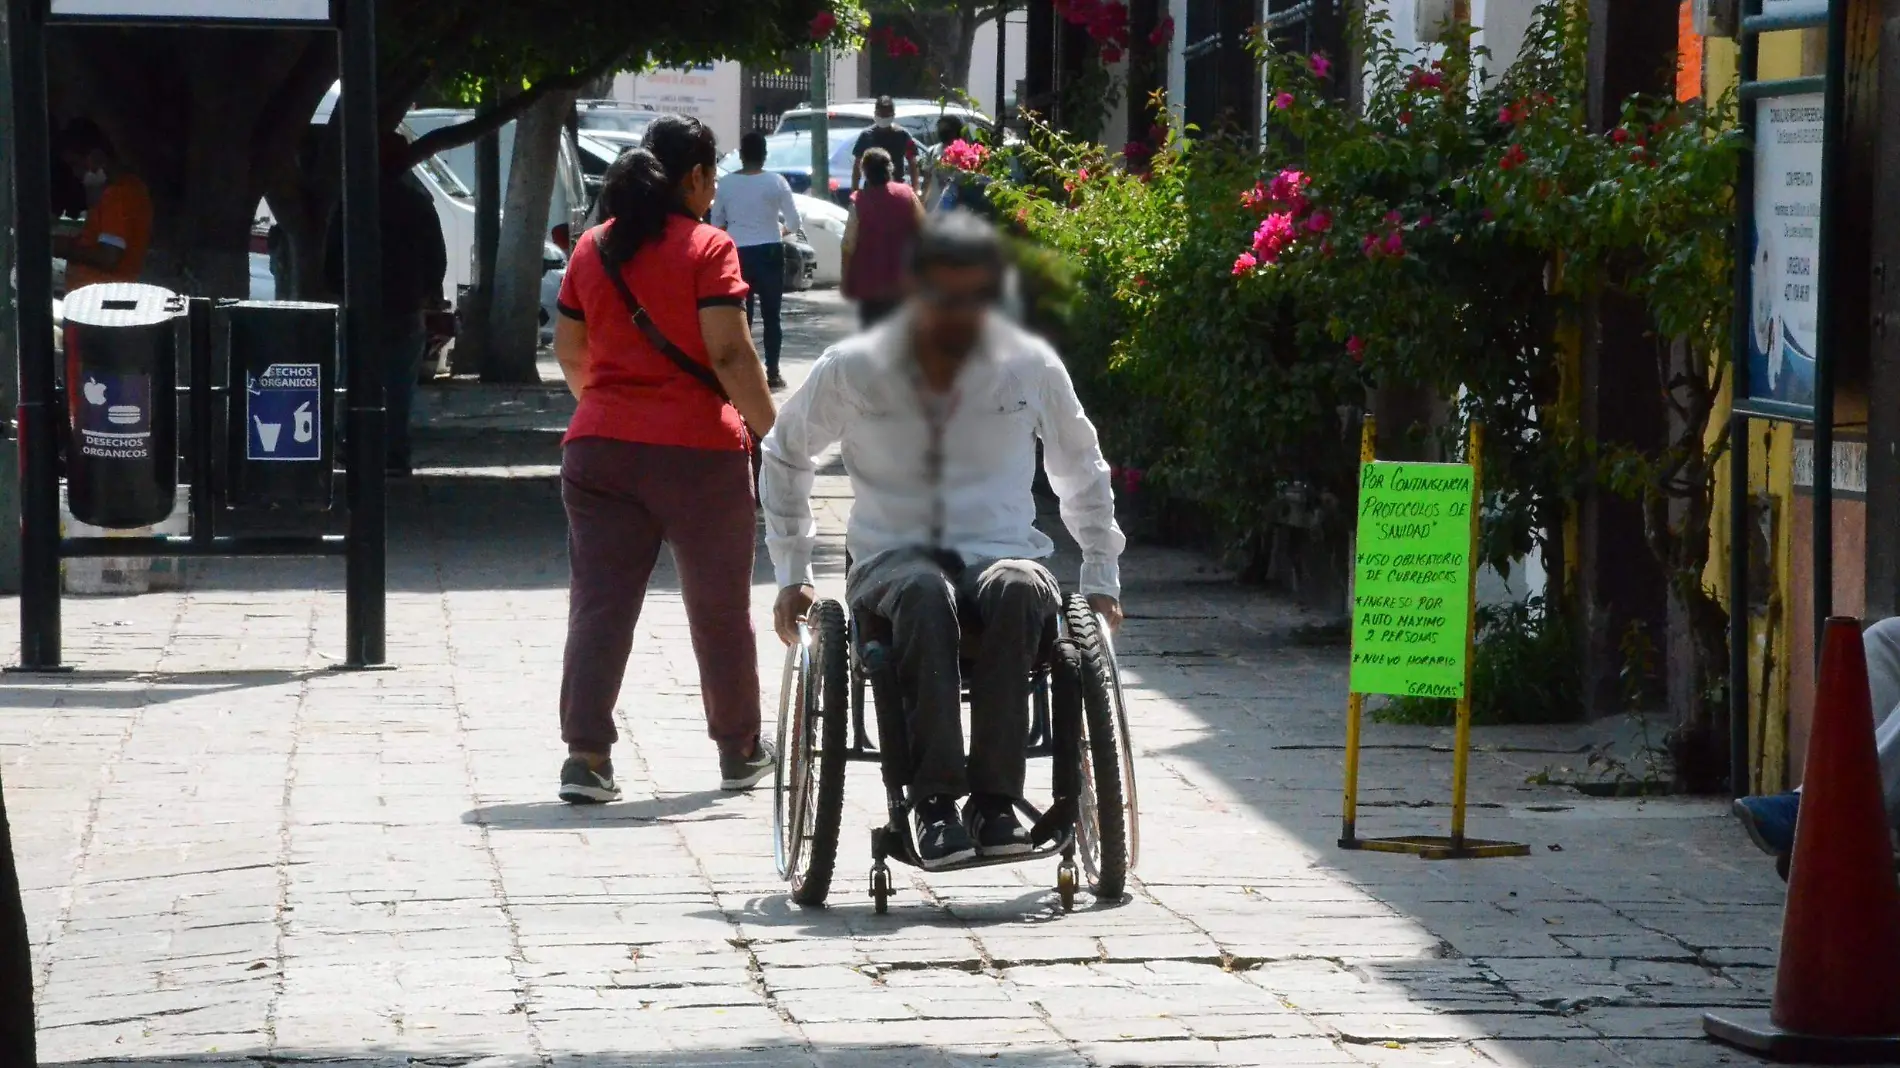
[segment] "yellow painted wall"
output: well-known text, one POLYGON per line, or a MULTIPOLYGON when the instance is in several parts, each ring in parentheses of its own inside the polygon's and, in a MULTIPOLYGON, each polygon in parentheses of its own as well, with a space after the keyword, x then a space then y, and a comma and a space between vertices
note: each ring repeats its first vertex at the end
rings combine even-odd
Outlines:
MULTIPOLYGON (((1771 592, 1766 612, 1751 619, 1749 693, 1753 792, 1774 792, 1787 788, 1789 612, 1793 545, 1788 519, 1795 502, 1792 480, 1793 429, 1789 424, 1751 420, 1749 434, 1749 493, 1768 500, 1771 592)), ((1758 77, 1765 80, 1821 73, 1816 49, 1806 38, 1812 33, 1798 31, 1765 35, 1760 42, 1758 77)), ((1710 563, 1704 580, 1733 608, 1728 589, 1729 532, 1729 487, 1726 461, 1718 470, 1710 563)), ((1734 40, 1710 39, 1705 46, 1705 78, 1709 100, 1720 99, 1737 84, 1739 54, 1734 40)), ((1711 428, 1711 435, 1726 436, 1732 382, 1747 369, 1731 367, 1711 428)))

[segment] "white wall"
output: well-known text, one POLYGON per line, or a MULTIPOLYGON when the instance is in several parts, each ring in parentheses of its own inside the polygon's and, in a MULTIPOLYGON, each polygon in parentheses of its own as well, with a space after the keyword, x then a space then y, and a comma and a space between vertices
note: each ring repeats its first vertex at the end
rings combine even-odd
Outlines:
MULTIPOLYGON (((1495 78, 1515 61, 1536 6, 1536 0, 1471 0, 1472 20, 1478 31, 1474 43, 1489 50, 1492 54, 1485 68, 1487 74, 1495 78)), ((1420 48, 1420 29, 1429 32, 1451 5, 1445 0, 1382 0, 1383 5, 1391 15, 1390 26, 1397 44, 1403 49, 1420 48), (1427 25, 1419 25, 1422 11, 1427 25)))
MULTIPOLYGON (((1000 112, 995 90, 997 37, 995 21, 990 21, 977 26, 970 65, 968 92, 985 114, 994 117, 1000 112)), ((1008 22, 1005 36, 1006 46, 1004 61, 1005 85, 1005 103, 1013 103, 1018 83, 1026 75, 1026 18, 1019 14, 1008 22)))
POLYGON ((736 144, 741 132, 740 104, 742 69, 739 63, 722 61, 691 68, 663 69, 637 74, 619 74, 614 81, 614 98, 650 107, 663 112, 678 112, 694 116, 712 128, 720 144, 736 144))

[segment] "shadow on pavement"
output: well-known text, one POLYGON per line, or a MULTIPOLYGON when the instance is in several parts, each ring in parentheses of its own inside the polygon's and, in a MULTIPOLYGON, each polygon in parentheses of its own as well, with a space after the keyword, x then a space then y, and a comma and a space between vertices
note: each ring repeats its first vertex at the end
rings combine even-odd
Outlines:
POLYGON ((223 1049, 200 1055, 40 1062, 41 1068, 111 1065, 120 1068, 176 1068, 225 1065, 280 1066, 303 1068, 407 1068, 414 1065, 467 1066, 474 1068, 636 1068, 664 1065, 673 1068, 974 1068, 979 1065, 1003 1068, 1082 1068, 1090 1062, 1069 1050, 1011 1048, 1006 1033, 987 1043, 981 1035, 946 1036, 969 1021, 911 1021, 924 1029, 946 1034, 945 1040, 915 1045, 830 1043, 762 1042, 750 1047, 715 1049, 677 1049, 664 1042, 655 1028, 653 1043, 617 1043, 610 1037, 639 1028, 613 1019, 622 1014, 602 1010, 599 1026, 602 1039, 593 1053, 554 1053, 550 1060, 537 1054, 496 1052, 497 1044, 472 1041, 464 1048, 441 1042, 420 1043, 411 1047, 367 1047, 352 1049, 223 1049))
POLYGON ((0 675, 0 708, 43 708, 64 705, 106 709, 140 707, 215 694, 286 685, 327 674, 324 670, 259 670, 149 673, 151 672, 83 671, 64 673, 0 675))
POLYGON ((571 805, 561 801, 508 803, 478 807, 463 814, 462 823, 483 825, 498 830, 557 830, 606 827, 622 824, 645 824, 659 822, 682 822, 703 823, 746 818, 745 814, 734 812, 717 812, 689 819, 683 819, 739 795, 719 790, 706 790, 691 793, 597 805, 571 805))

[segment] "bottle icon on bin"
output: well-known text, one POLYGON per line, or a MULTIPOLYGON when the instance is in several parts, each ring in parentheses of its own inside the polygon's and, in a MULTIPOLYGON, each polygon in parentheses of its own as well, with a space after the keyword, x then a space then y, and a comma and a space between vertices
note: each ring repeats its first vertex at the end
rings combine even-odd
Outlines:
POLYGON ((314 434, 314 416, 309 402, 303 402, 294 412, 293 440, 299 443, 307 443, 313 440, 314 434))

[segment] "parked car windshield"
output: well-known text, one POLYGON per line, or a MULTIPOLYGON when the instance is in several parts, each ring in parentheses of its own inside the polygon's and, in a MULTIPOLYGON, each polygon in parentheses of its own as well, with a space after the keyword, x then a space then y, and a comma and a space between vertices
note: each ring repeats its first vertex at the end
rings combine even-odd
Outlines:
POLYGON ((578 126, 584 130, 597 130, 618 132, 635 136, 641 136, 656 116, 649 112, 625 110, 600 109, 596 110, 583 110, 578 113, 578 126))
MULTIPOLYGON (((812 150, 810 137, 803 135, 768 137, 768 151, 765 169, 772 171, 793 171, 810 172, 812 150)), ((832 177, 848 175, 852 160, 852 149, 856 141, 855 131, 841 131, 834 127, 829 131, 830 169, 832 177)))
MULTIPOLYGON (((442 151, 435 156, 454 176, 465 190, 473 190, 477 181, 475 162, 475 146, 471 144, 442 151)), ((404 122, 419 136, 440 128, 466 121, 473 116, 473 112, 448 109, 433 109, 408 113, 404 122)), ((500 182, 504 191, 507 185, 514 139, 515 123, 511 121, 499 131, 500 182)))
MULTIPOLYGON (((829 119, 828 128, 835 133, 842 131, 855 132, 873 124, 870 116, 832 113, 829 119)), ((809 132, 813 127, 814 111, 796 114, 788 114, 783 117, 775 132, 780 135, 809 132)))

